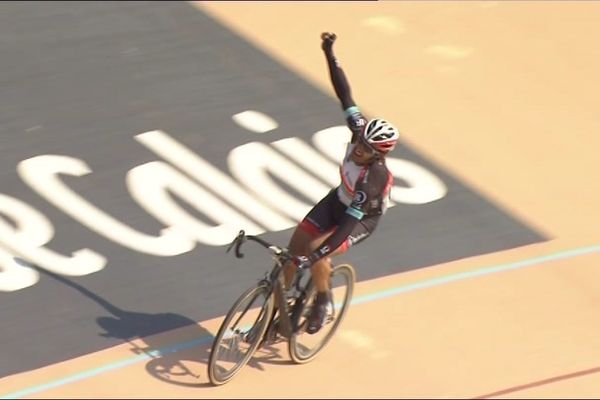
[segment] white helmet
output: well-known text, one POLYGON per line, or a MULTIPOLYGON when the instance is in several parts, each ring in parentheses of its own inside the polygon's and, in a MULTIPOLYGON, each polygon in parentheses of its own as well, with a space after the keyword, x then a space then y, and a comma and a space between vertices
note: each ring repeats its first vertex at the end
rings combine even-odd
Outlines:
POLYGON ((368 122, 362 134, 364 140, 373 148, 381 153, 385 154, 394 149, 397 143, 399 136, 399 131, 391 124, 383 119, 375 118, 368 122))

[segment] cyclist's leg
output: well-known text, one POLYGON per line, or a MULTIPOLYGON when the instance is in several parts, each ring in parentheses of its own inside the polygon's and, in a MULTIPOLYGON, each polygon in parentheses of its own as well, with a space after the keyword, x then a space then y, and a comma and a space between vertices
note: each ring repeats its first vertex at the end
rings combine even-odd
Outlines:
MULTIPOLYGON (((333 252, 327 257, 321 259, 314 263, 311 269, 314 284, 318 291, 322 292, 326 291, 329 285, 329 278, 331 273, 332 263, 332 258, 338 255, 345 253, 351 247, 363 241, 369 237, 376 227, 379 219, 379 216, 366 218, 358 223, 345 241, 333 252)), ((334 228, 329 231, 311 240, 308 245, 308 252, 311 252, 318 248, 333 232, 334 228)))
MULTIPOLYGON (((288 247, 293 255, 307 255, 312 251, 311 242, 321 237, 325 234, 329 235, 328 231, 334 226, 335 222, 334 218, 335 212, 335 208, 338 202, 335 190, 332 190, 307 213, 306 217, 298 224, 290 240, 288 247)), ((290 285, 294 275, 295 267, 292 263, 288 263, 284 270, 285 282, 286 288, 290 285)))
MULTIPOLYGON (((311 269, 313 282, 317 290, 317 296, 310 316, 308 322, 307 333, 315 333, 320 329, 326 314, 326 306, 330 298, 330 279, 332 268, 332 258, 347 251, 351 247, 364 240, 372 233, 376 226, 378 221, 378 217, 373 217, 360 222, 352 232, 344 243, 328 256, 314 263, 311 269)), ((310 244, 311 251, 319 247, 333 232, 329 232, 313 240, 310 244)))
MULTIPOLYGON (((290 240, 288 247, 291 253, 295 255, 307 254, 309 250, 309 244, 316 233, 311 232, 310 225, 305 218, 296 228, 290 240)), ((286 289, 289 288, 295 272, 295 265, 289 261, 284 268, 284 277, 286 289)))

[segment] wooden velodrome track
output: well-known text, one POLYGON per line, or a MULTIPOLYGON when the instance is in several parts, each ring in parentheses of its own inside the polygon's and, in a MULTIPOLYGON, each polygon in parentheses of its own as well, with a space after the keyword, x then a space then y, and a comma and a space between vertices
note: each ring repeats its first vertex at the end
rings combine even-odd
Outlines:
MULTIPOLYGON (((338 33, 337 53, 344 64, 357 100, 369 111, 398 122, 407 143, 498 204, 503 209, 550 237, 546 242, 457 261, 360 283, 354 296, 362 301, 354 305, 335 339, 314 362, 300 366, 289 364, 286 351, 262 353, 229 384, 215 389, 209 385, 206 372, 207 343, 156 356, 156 362, 142 352, 133 360, 130 343, 0 380, 0 394, 31 398, 556 398, 600 398, 600 284, 599 185, 600 113, 598 96, 600 61, 600 2, 473 2, 281 3, 212 3, 195 4, 333 97, 319 46, 319 33, 328 30, 338 33), (172 369, 167 382, 152 374, 152 366, 172 369)), ((192 340, 191 329, 183 328, 158 335, 152 342, 159 347, 192 340)), ((204 327, 215 334, 221 318, 203 322, 204 327)))

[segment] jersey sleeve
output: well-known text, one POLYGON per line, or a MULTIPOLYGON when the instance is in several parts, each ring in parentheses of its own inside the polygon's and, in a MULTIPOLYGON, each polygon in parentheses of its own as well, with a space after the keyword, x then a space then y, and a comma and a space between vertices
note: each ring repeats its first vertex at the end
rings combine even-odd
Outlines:
POLYGON ((360 134, 361 134, 367 123, 366 119, 363 115, 358 107, 354 105, 344 110, 346 118, 347 124, 352 133, 351 143, 355 143, 360 134))
POLYGON ((335 251, 338 247, 344 243, 352 232, 355 226, 359 223, 359 219, 353 217, 349 215, 344 215, 339 225, 329 237, 312 253, 308 256, 312 263, 320 259, 327 256, 335 251))

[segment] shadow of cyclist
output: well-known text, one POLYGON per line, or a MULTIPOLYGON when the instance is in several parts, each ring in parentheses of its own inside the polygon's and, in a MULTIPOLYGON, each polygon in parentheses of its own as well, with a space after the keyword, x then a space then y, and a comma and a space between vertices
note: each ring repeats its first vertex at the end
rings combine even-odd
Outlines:
POLYGON ((132 346, 131 351, 139 355, 145 354, 150 360, 146 365, 146 370, 156 378, 169 383, 185 386, 199 387, 210 386, 206 374, 206 366, 208 362, 208 357, 213 338, 212 334, 193 320, 179 314, 171 313, 161 313, 153 314, 123 310, 102 297, 79 284, 65 277, 27 263, 16 257, 15 261, 32 268, 76 290, 108 311, 112 315, 99 317, 95 320, 103 330, 99 335, 103 337, 120 339, 132 346), (183 327, 188 327, 185 333, 186 341, 170 346, 158 342, 155 335, 162 332, 183 327))

